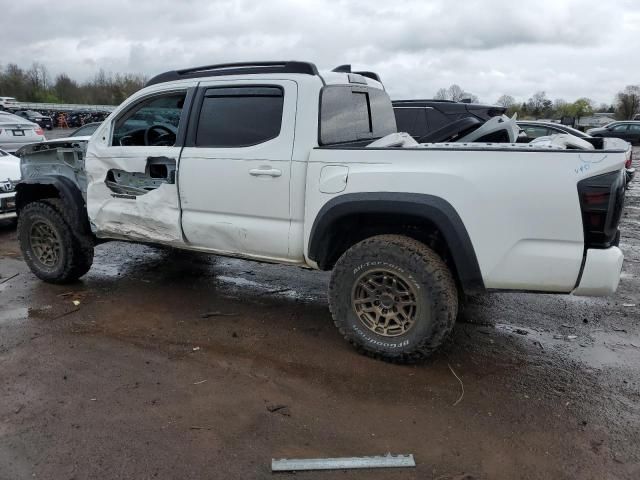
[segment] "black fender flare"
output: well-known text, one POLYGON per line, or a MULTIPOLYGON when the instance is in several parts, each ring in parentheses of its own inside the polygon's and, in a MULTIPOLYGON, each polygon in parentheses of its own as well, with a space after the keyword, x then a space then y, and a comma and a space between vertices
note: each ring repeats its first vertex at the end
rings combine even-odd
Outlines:
POLYGON ((356 214, 408 214, 431 222, 440 230, 451 254, 461 286, 466 293, 478 293, 486 290, 473 245, 462 220, 452 205, 441 197, 425 194, 385 192, 347 194, 333 198, 322 207, 315 219, 310 234, 308 252, 308 257, 324 269, 323 260, 327 254, 331 228, 335 222, 346 216, 356 214))
POLYGON ((86 235, 93 237, 90 227, 85 200, 79 187, 70 179, 64 176, 58 175, 47 175, 43 176, 25 179, 20 181, 16 186, 16 208, 19 215, 22 208, 31 201, 51 198, 50 194, 53 188, 64 205, 65 211, 65 216, 77 237, 86 237, 86 235))

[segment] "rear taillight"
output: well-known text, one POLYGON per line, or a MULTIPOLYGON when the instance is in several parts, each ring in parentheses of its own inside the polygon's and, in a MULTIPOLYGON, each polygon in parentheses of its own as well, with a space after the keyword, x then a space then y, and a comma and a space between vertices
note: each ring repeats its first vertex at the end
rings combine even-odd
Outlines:
POLYGON ((633 150, 630 154, 629 158, 626 162, 625 164, 625 168, 629 169, 632 168, 633 150))
POLYGON ((582 180, 578 184, 578 190, 583 220, 585 248, 608 248, 617 244, 619 238, 618 227, 623 209, 625 190, 625 171, 616 171, 582 180))
POLYGON ((43 136, 44 134, 44 130, 40 127, 36 127, 38 128, 34 128, 35 133, 40 136, 43 136))

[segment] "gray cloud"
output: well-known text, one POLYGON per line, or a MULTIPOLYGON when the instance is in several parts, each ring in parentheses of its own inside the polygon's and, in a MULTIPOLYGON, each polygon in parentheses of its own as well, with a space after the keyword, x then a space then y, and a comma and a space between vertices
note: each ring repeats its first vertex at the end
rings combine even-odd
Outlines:
POLYGON ((1 62, 29 66, 34 60, 45 64, 53 75, 63 71, 81 79, 90 78, 101 68, 107 71, 154 74, 167 69, 228 61, 278 59, 301 59, 314 61, 323 69, 346 63, 380 72, 392 97, 431 97, 438 88, 456 83, 489 103, 505 92, 523 101, 536 90, 545 89, 551 98, 588 96, 598 101, 610 102, 615 92, 628 83, 640 83, 640 68, 632 60, 640 33, 640 4, 632 0, 611 0, 607 2, 591 0, 539 0, 532 2, 493 0, 444 1, 332 0, 276 0, 259 2, 242 0, 113 0, 107 1, 71 0, 55 3, 39 0, 24 0, 3 5, 3 25, 0 31, 1 62))

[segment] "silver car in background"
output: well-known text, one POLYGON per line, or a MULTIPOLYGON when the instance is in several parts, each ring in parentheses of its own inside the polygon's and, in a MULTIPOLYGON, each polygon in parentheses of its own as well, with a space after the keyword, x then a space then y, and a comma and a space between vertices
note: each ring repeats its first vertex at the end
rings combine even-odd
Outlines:
POLYGON ((0 149, 10 152, 14 152, 25 145, 41 142, 45 140, 44 131, 40 126, 16 115, 0 111, 0 149))
POLYGON ((16 215, 15 190, 15 186, 21 178, 20 165, 20 159, 0 149, 0 221, 7 219, 15 219, 16 215))

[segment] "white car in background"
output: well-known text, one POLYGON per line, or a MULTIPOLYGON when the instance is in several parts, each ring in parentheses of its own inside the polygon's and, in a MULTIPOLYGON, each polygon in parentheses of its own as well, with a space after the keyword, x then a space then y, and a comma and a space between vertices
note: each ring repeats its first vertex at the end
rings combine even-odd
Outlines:
POLYGON ((18 103, 15 97, 0 97, 0 110, 6 110, 18 108, 18 103))
POLYGON ((39 125, 13 114, 6 112, 0 112, 0 148, 8 152, 14 152, 25 145, 41 142, 45 140, 44 131, 39 125))
POLYGON ((20 159, 0 149, 0 220, 3 220, 16 217, 15 190, 15 186, 21 177, 20 168, 20 159))

